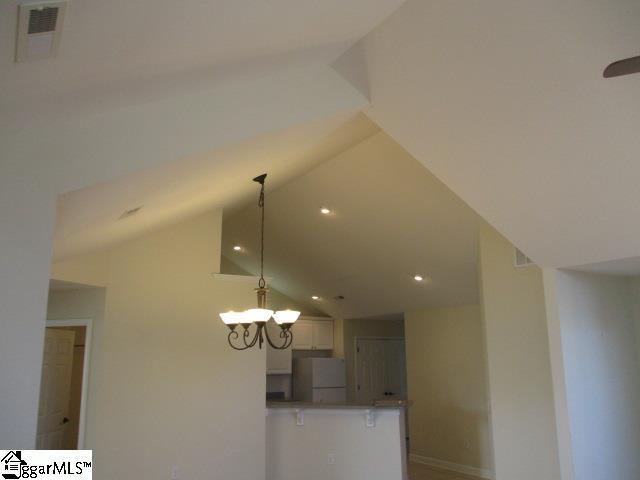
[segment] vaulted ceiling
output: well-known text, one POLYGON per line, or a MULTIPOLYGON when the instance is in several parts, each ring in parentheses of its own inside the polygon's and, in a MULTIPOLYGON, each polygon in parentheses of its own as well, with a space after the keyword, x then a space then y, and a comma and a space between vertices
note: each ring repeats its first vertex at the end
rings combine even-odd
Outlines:
MULTIPOLYGON (((443 183, 542 266, 572 266, 640 256, 639 189, 640 75, 604 80, 600 74, 608 62, 640 53, 640 4, 634 0, 613 0, 516 2, 497 0, 482 3, 410 0, 345 0, 215 1, 89 0, 70 3, 58 57, 24 64, 13 64, 17 0, 0 2, 0 142, 3 168, 17 176, 35 174, 60 196, 55 252, 58 259, 105 246, 213 206, 236 209, 250 200, 252 189, 246 180, 258 171, 269 170, 275 191, 367 136, 376 128, 356 114, 361 110, 423 166, 430 181, 443 183), (122 211, 142 205, 144 215, 117 222, 122 211)), ((370 289, 383 300, 370 309, 381 314, 393 307, 381 284, 370 289)), ((373 272, 357 268, 341 277, 322 274, 322 282, 354 275, 367 279, 373 272)), ((431 305, 448 298, 441 292, 430 296, 431 305)), ((383 236, 369 251, 390 246, 383 236)), ((331 263, 332 253, 326 250, 320 264, 331 263)), ((325 283, 304 285, 300 295, 325 283)), ((430 198, 416 198, 416 211, 430 198)), ((336 310, 346 315, 354 311, 351 306, 336 310)), ((625 269, 615 262, 606 269, 625 269)))
MULTIPOLYGON (((430 307, 472 304, 478 302, 477 246, 480 217, 396 143, 383 132, 378 132, 281 187, 268 184, 266 199, 265 267, 274 287, 291 297, 339 318, 371 317, 430 307), (325 216, 319 211, 324 206, 332 212, 325 216), (424 277, 422 283, 413 279, 416 273, 424 277)), ((222 254, 249 272, 259 272, 259 213, 255 201, 243 208, 224 212, 222 254), (236 245, 241 247, 242 251, 233 251, 236 245)), ((254 196, 258 188, 253 184, 254 196)))
POLYGON ((183 93, 239 77, 260 74, 295 65, 330 62, 369 31, 400 5, 403 0, 206 0, 93 0, 71 1, 66 12, 59 55, 55 58, 15 65, 14 60, 18 0, 4 0, 0 5, 0 109, 41 108, 50 102, 57 108, 69 108, 69 103, 96 102, 109 105, 138 103, 169 94, 183 93))
POLYGON ((509 0, 474 2, 439 0, 430 1, 410 0, 367 36, 335 65, 371 99, 368 115, 475 210, 538 263, 545 266, 569 266, 640 256, 640 160, 640 74, 604 80, 601 72, 610 62, 640 54, 640 3, 636 0, 587 0, 516 2, 509 0))
POLYGON ((54 241, 54 259, 59 260, 99 249, 103 249, 145 232, 211 209, 232 207, 245 204, 253 197, 254 189, 249 180, 266 169, 270 172, 270 185, 279 186, 304 173, 314 166, 368 136, 378 129, 373 123, 361 114, 351 111, 333 115, 272 133, 257 136, 248 141, 233 144, 227 147, 187 157, 64 194, 58 200, 58 217, 54 241), (124 212, 141 207, 135 215, 121 218, 124 212))

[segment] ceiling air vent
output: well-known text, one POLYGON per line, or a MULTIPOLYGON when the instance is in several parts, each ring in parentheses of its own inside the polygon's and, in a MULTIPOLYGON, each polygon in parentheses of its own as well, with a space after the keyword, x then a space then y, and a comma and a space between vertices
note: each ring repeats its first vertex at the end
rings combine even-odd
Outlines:
POLYGON ((119 219, 124 219, 132 216, 138 213, 142 209, 142 205, 134 208, 126 210, 120 215, 119 219))
POLYGON ((514 257, 514 265, 517 267, 522 267, 527 266, 534 265, 534 262, 520 250, 519 249, 514 247, 515 254, 514 257))
POLYGON ((16 48, 16 62, 21 62, 52 57, 56 55, 59 46, 64 15, 66 7, 66 1, 43 1, 45 2, 23 4, 19 6, 18 30, 16 48))

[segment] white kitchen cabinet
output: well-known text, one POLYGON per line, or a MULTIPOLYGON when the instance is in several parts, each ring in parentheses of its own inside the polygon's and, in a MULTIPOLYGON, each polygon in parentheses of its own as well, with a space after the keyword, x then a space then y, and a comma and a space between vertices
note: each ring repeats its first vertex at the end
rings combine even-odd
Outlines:
POLYGON ((313 326, 311 320, 301 318, 296 321, 292 327, 293 339, 292 349, 296 350, 313 350, 313 326))
POLYGON ((302 317, 292 326, 292 331, 294 336, 293 341, 293 350, 332 350, 334 346, 333 335, 333 319, 321 317, 302 317))
POLYGON ((316 320, 318 319, 312 321, 313 349, 332 350, 334 345, 333 334, 333 319, 316 320))
MULTIPOLYGON (((284 350, 272 348, 265 339, 267 347, 266 357, 267 369, 267 374, 292 374, 292 348, 290 347, 284 350)), ((280 337, 281 328, 271 319, 266 326, 270 337, 275 345, 281 344, 282 340, 280 337)))

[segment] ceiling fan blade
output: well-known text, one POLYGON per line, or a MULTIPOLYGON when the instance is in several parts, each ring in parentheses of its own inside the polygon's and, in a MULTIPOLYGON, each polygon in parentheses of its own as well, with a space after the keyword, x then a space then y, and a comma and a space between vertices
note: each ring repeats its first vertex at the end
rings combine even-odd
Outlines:
POLYGON ((621 76, 640 72, 640 56, 639 56, 629 58, 617 61, 612 63, 605 68, 603 75, 606 78, 621 76))

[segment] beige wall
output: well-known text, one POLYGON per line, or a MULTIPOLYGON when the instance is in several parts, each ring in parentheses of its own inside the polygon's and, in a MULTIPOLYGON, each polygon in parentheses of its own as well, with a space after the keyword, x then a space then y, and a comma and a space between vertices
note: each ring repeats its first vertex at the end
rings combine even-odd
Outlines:
POLYGON ((516 268, 513 264, 514 253, 512 244, 486 223, 480 230, 480 273, 489 376, 489 386, 496 480, 557 480, 560 476, 553 392, 546 321, 542 273, 537 266, 516 268))
MULTIPOLYGON (((95 323, 90 386, 87 445, 94 450, 96 479, 169 478, 172 465, 178 466, 181 478, 209 478, 213 472, 221 478, 253 480, 265 477, 265 426, 264 411, 265 383, 265 350, 237 352, 226 345, 227 330, 216 314, 231 308, 243 309, 255 304, 254 292, 243 284, 215 279, 209 274, 219 269, 221 214, 213 212, 126 243, 110 251, 105 317, 95 323)), ((74 313, 69 307, 62 310, 52 304, 50 315, 87 316, 87 309, 74 313)), ((89 295, 90 290, 79 290, 77 295, 89 295)))
MULTIPOLYGON (((292 298, 269 286, 268 303, 270 309, 277 310, 281 310, 288 309, 300 311, 302 315, 315 316, 325 316, 325 314, 319 310, 307 305, 304 305, 292 298)), ((221 256, 220 271, 222 273, 236 275, 253 275, 248 272, 226 257, 221 256)))
POLYGON ((356 394, 355 383, 355 341, 356 337, 404 337, 404 325, 402 320, 359 319, 351 319, 342 321, 342 336, 344 356, 346 369, 347 391, 347 401, 355 401, 356 394))
POLYGON ((108 280, 109 256, 109 251, 98 252, 80 255, 53 263, 51 269, 51 278, 63 281, 71 281, 85 285, 98 286, 102 287, 106 285, 108 280))
POLYGON ((405 313, 408 395, 414 403, 410 410, 409 421, 410 452, 414 459, 426 461, 437 460, 475 468, 488 476, 493 469, 484 338, 480 306, 468 306, 433 309, 405 313))

